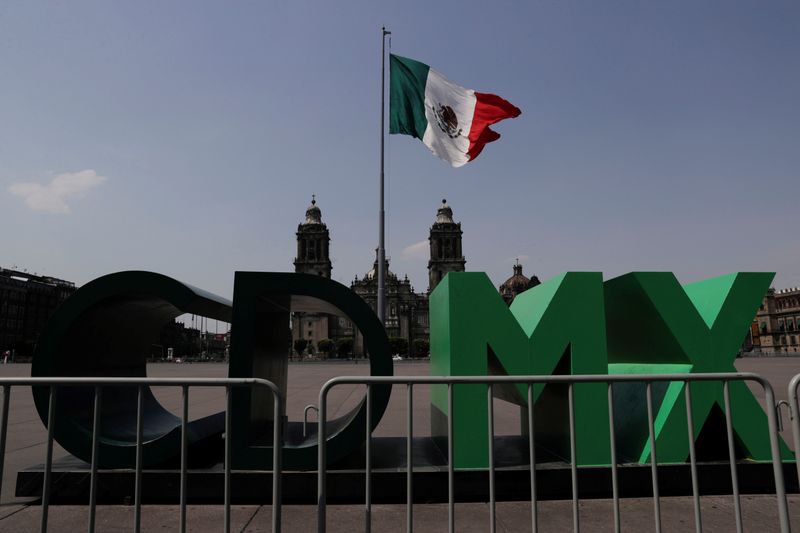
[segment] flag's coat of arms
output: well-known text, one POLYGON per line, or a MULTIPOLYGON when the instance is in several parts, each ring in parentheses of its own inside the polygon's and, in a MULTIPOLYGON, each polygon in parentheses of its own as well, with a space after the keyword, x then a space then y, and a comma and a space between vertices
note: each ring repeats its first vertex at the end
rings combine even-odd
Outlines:
POLYGON ((442 132, 446 133, 451 139, 461 135, 462 130, 458 128, 458 120, 455 113, 451 107, 440 103, 438 109, 434 109, 437 119, 437 123, 442 132))

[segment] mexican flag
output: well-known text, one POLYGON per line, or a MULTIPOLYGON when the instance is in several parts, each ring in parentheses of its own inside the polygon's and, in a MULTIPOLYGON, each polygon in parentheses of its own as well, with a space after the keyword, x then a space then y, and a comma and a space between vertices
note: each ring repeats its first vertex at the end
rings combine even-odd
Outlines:
POLYGON ((504 119, 518 117, 522 112, 509 102, 493 94, 481 93, 456 85, 427 65, 415 60, 391 54, 390 59, 390 133, 410 135, 420 139, 437 156, 455 167, 459 167, 476 158, 487 144, 501 137, 488 126, 504 119))

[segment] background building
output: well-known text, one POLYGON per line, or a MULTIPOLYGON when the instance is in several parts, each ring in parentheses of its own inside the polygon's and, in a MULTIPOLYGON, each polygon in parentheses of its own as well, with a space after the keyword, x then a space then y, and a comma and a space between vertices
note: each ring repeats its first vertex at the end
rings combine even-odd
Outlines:
POLYGON ((769 289, 759 309, 743 346, 743 352, 753 355, 788 355, 800 353, 800 287, 779 290, 769 289))
POLYGON ((513 269, 513 275, 500 285, 498 289, 506 304, 510 306, 516 296, 525 291, 540 284, 540 280, 535 275, 530 279, 523 275, 522 270, 522 266, 517 259, 513 269))
MULTIPOLYGON (((332 271, 332 264, 329 251, 330 237, 328 228, 322 221, 322 214, 320 209, 316 204, 313 194, 311 204, 306 210, 304 222, 299 225, 296 233, 297 243, 297 255, 294 261, 295 272, 321 276, 330 279, 332 271)), ((322 313, 304 313, 294 312, 292 316, 292 329, 293 345, 296 351, 312 353, 317 351, 320 341, 336 336, 335 332, 331 330, 331 322, 336 323, 336 317, 322 313)))
MULTIPOLYGON (((448 272, 465 272, 466 259, 463 253, 461 223, 454 221, 452 208, 443 199, 429 232, 429 259, 428 263, 429 285, 425 292, 417 292, 406 275, 400 277, 389 269, 389 260, 386 261, 386 312, 385 327, 394 353, 427 356, 429 345, 429 317, 428 296, 448 272)), ((347 317, 316 313, 293 313, 292 334, 296 353, 315 353, 324 352, 341 357, 364 356, 363 337, 347 317)), ((307 209, 304 221, 297 229, 297 256, 294 261, 295 271, 330 278, 332 270, 329 245, 331 240, 328 228, 322 221, 322 212, 313 198, 311 204, 307 209)), ((377 310, 377 254, 371 268, 362 276, 355 276, 350 286, 373 310, 377 310)), ((536 276, 530 279, 522 275, 522 267, 518 262, 514 267, 514 275, 500 287, 500 292, 509 304, 517 294, 540 283, 536 276)))
POLYGON ((466 262, 462 250, 462 236, 461 223, 455 223, 453 219, 453 212, 444 198, 437 212, 436 220, 430 229, 429 238, 430 259, 428 263, 429 277, 428 294, 433 290, 448 272, 464 272, 466 262))
MULTIPOLYGON (((429 337, 428 314, 428 293, 416 293, 407 276, 402 279, 389 270, 389 263, 387 259, 386 264, 386 307, 385 328, 389 339, 403 339, 403 342, 394 341, 394 351, 405 355, 410 347, 414 346, 415 340, 423 340, 427 343, 429 337)), ((377 257, 371 268, 360 280, 357 276, 351 284, 351 289, 363 299, 373 310, 377 310, 377 270, 378 264, 377 257)), ((348 335, 354 337, 354 352, 358 355, 364 355, 363 339, 359 331, 353 328, 350 322, 346 321, 349 326, 348 335)))
POLYGON ((75 283, 47 276, 41 276, 11 269, 0 268, 0 358, 5 351, 10 351, 14 357, 28 357, 32 356, 35 345, 44 326, 59 304, 76 290, 75 283))
MULTIPOLYGON (((424 349, 426 355, 429 335, 428 316, 428 293, 448 271, 463 271, 466 262, 461 252, 461 225, 452 221, 452 209, 443 201, 431 230, 430 243, 432 259, 429 263, 429 275, 432 285, 426 293, 417 293, 405 274, 402 279, 389 270, 389 260, 386 261, 386 315, 385 328, 396 352, 406 354, 416 346, 418 350, 424 349)), ((339 357, 365 356, 362 336, 348 318, 319 313, 293 313, 292 324, 293 343, 296 352, 316 353, 328 351, 320 348, 320 343, 329 348, 331 340, 339 357)), ((304 222, 297 227, 297 256, 294 261, 295 272, 299 272, 331 277, 332 265, 330 258, 330 235, 327 226, 323 223, 321 211, 314 198, 307 209, 304 222)), ((357 274, 349 287, 373 309, 377 310, 377 252, 376 259, 370 269, 360 279, 357 274)))

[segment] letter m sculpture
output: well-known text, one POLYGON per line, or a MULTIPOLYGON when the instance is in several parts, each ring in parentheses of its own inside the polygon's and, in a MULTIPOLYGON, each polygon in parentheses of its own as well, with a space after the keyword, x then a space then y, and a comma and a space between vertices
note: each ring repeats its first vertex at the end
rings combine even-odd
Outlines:
MULTIPOLYGON (((592 272, 572 272, 559 275, 517 296, 509 309, 485 273, 449 273, 430 296, 431 338, 431 374, 455 376, 584 374, 607 374, 607 366, 603 287, 602 274, 592 272)), ((457 469, 488 467, 488 434, 487 385, 453 385, 453 413, 448 412, 447 385, 434 386, 431 391, 431 413, 432 435, 441 449, 446 449, 448 416, 453 416, 453 464, 457 469)), ((577 463, 581 465, 609 464, 609 444, 606 384, 602 383, 574 385, 574 393, 577 463)), ((535 406, 536 442, 563 459, 569 460, 567 385, 544 385, 539 384, 531 390, 535 406)), ((520 405, 523 416, 529 408, 527 384, 506 387, 494 386, 494 396, 520 405)))

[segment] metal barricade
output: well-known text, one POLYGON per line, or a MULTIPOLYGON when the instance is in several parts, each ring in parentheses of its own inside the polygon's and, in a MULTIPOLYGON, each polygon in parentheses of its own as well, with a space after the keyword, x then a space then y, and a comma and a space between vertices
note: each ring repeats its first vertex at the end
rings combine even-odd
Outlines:
MULTIPOLYGON (((763 388, 766 400, 770 446, 780 529, 784 533, 790 532, 789 518, 778 434, 774 392, 768 381, 753 373, 700 373, 694 374, 583 375, 533 376, 479 376, 419 377, 402 376, 384 377, 344 376, 331 379, 323 385, 319 395, 318 436, 318 532, 324 533, 326 529, 326 421, 328 409, 328 393, 334 387, 344 385, 366 385, 365 509, 365 531, 371 531, 372 431, 370 425, 372 385, 406 385, 408 394, 407 413, 407 465, 406 469, 407 491, 406 511, 407 531, 413 531, 413 470, 412 449, 413 385, 447 385, 448 526, 451 533, 455 531, 455 511, 453 449, 453 386, 464 384, 487 384, 489 451, 489 531, 496 531, 496 516, 493 385, 527 384, 528 406, 533 405, 533 386, 541 384, 559 384, 568 386, 570 467, 572 490, 572 518, 574 531, 580 531, 579 510, 578 467, 575 460, 576 454, 574 385, 585 383, 606 383, 608 387, 609 430, 611 453, 611 473, 614 531, 620 532, 619 484, 613 409, 613 383, 643 382, 646 387, 646 397, 655 531, 660 532, 662 527, 658 475, 658 465, 655 434, 652 383, 675 382, 684 383, 695 530, 702 532, 700 499, 690 383, 715 381, 722 383, 733 501, 737 531, 742 531, 742 519, 736 463, 729 386, 730 381, 755 382, 763 388)), ((538 512, 535 447, 534 410, 529 407, 527 414, 530 466, 531 514, 532 532, 538 531, 538 512)), ((793 429, 796 442, 800 442, 797 393, 800 376, 796 376, 790 387, 792 397, 793 429)))
POLYGON ((304 438, 307 436, 308 417, 308 413, 312 410, 318 412, 318 408, 314 404, 309 404, 304 408, 303 415, 303 419, 302 434, 304 438))
POLYGON ((788 394, 790 410, 790 415, 794 447, 795 461, 798 474, 798 481, 800 484, 800 404, 798 398, 798 388, 800 388, 800 373, 792 378, 788 386, 788 394))
MULTIPOLYGON (((413 397, 415 385, 447 385, 448 413, 453 413, 453 390, 455 385, 470 384, 487 385, 488 429, 489 531, 496 531, 495 442, 494 385, 526 384, 528 405, 533 405, 533 385, 559 384, 567 387, 568 418, 573 529, 580 531, 578 467, 575 461, 576 452, 574 386, 583 383, 607 383, 611 459, 610 464, 614 531, 620 531, 620 499, 612 384, 641 382, 645 385, 655 531, 661 531, 661 515, 654 421, 653 383, 675 382, 684 384, 695 529, 702 532, 700 500, 690 382, 713 381, 722 382, 724 409, 732 492, 737 532, 743 529, 735 455, 729 384, 733 381, 747 381, 759 384, 764 391, 780 530, 789 533, 790 528, 779 442, 774 393, 769 383, 758 375, 749 373, 716 373, 712 374, 667 374, 556 376, 454 376, 448 377, 406 376, 384 377, 344 376, 329 380, 320 390, 318 420, 318 531, 326 530, 326 422, 328 410, 328 394, 332 388, 342 385, 366 385, 365 488, 364 514, 366 530, 370 531, 372 520, 372 431, 369 425, 372 413, 372 385, 405 385, 407 390, 406 467, 406 510, 407 530, 412 532, 414 507, 412 445, 413 433, 413 397)), ((92 453, 88 510, 88 531, 94 531, 98 490, 98 454, 103 387, 137 386, 136 443, 134 509, 134 531, 141 531, 143 419, 142 391, 149 386, 181 387, 180 531, 186 531, 187 517, 188 440, 187 435, 190 387, 222 387, 226 390, 224 469, 224 531, 230 531, 231 513, 231 448, 227 437, 231 430, 231 390, 235 387, 267 387, 273 393, 275 420, 279 420, 284 400, 275 384, 265 380, 248 378, 237 379, 105 378, 1 378, 2 406, 0 425, 0 479, 2 479, 8 431, 11 392, 14 387, 48 387, 49 393, 46 451, 41 504, 41 531, 47 531, 53 466, 53 452, 57 389, 63 387, 95 387, 92 437, 92 453)), ((272 506, 272 531, 281 531, 281 459, 283 442, 280 424, 274 424, 273 442, 280 444, 273 447, 272 506)), ((527 409, 527 416, 530 475, 532 531, 537 532, 539 520, 535 440, 534 409, 527 409)), ((452 416, 448 416, 447 425, 448 486, 447 505, 449 531, 455 531, 455 468, 451 460, 454 449, 452 416)), ((791 381, 789 388, 792 431, 796 443, 800 442, 800 405, 798 398, 800 379, 800 374, 791 381)), ((800 455, 795 445, 795 458, 800 455)))
POLYGON ((95 528, 98 475, 97 459, 100 435, 100 419, 103 387, 137 386, 138 390, 137 400, 134 511, 134 532, 141 532, 143 419, 143 387, 153 386, 180 387, 182 392, 180 471, 180 517, 179 526, 181 533, 186 531, 187 486, 188 470, 187 456, 188 448, 189 387, 223 387, 226 392, 224 459, 224 504, 223 527, 226 533, 230 531, 231 511, 231 448, 230 444, 231 424, 231 392, 233 387, 265 387, 271 391, 274 399, 273 443, 281 443, 273 446, 272 499, 272 532, 279 532, 281 524, 281 485, 282 429, 280 424, 283 399, 278 387, 267 380, 252 378, 59 378, 0 378, 0 386, 3 390, 2 420, 0 424, 0 481, 3 475, 11 393, 12 387, 49 387, 49 394, 46 451, 41 503, 41 518, 40 529, 42 533, 47 531, 52 477, 54 433, 56 406, 56 389, 63 387, 87 386, 94 387, 94 411, 92 431, 92 451, 88 513, 88 532, 93 532, 95 528))

